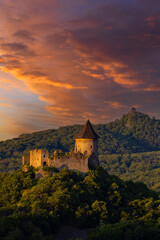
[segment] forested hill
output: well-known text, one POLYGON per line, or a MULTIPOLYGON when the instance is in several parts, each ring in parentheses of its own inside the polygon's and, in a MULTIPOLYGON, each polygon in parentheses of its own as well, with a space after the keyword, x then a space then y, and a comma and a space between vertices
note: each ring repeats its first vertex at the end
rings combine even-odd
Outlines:
MULTIPOLYGON (((151 118, 146 114, 141 113, 136 111, 131 111, 127 114, 122 116, 121 119, 115 121, 107 124, 98 124, 94 126, 95 131, 100 135, 99 144, 99 155, 114 154, 134 153, 143 152, 156 151, 160 150, 160 120, 156 120, 155 118, 151 118)), ((18 137, 13 139, 0 142, 0 171, 13 170, 11 169, 19 168, 22 154, 26 154, 32 149, 37 149, 41 148, 50 150, 49 151, 51 155, 55 149, 61 149, 64 151, 69 151, 74 148, 74 137, 80 130, 82 126, 78 125, 71 126, 61 127, 55 130, 49 130, 37 132, 30 134, 23 134, 18 137)))
POLYGON ((61 238, 57 238, 54 234, 58 228, 60 233, 62 225, 69 225, 73 227, 88 228, 92 229, 100 225, 98 232, 92 234, 87 240, 102 240, 106 239, 119 240, 125 239, 130 240, 158 240, 160 235, 160 205, 159 194, 150 190, 142 183, 134 183, 130 181, 124 182, 117 177, 109 175, 103 168, 88 171, 84 178, 79 172, 69 171, 65 169, 57 173, 52 172, 51 176, 46 177, 40 180, 35 178, 35 169, 29 167, 27 173, 19 170, 12 174, 4 173, 0 173, 0 232, 1 240, 32 240, 71 239, 81 239, 78 233, 77 238, 66 238, 67 232, 61 233, 61 238))

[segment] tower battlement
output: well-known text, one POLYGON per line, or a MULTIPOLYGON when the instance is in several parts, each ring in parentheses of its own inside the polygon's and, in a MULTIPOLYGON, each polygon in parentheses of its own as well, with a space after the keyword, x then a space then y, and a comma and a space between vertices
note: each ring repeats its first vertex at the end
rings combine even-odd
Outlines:
POLYGON ((55 150, 53 158, 49 158, 49 155, 48 150, 39 149, 31 150, 29 156, 22 156, 22 164, 24 164, 28 163, 32 166, 36 168, 46 166, 53 166, 59 169, 63 168, 64 167, 69 168, 67 169, 77 170, 83 173, 87 172, 89 169, 94 167, 99 166, 98 153, 98 139, 99 137, 95 132, 89 120, 88 120, 80 132, 75 137, 75 149, 70 151, 69 153, 63 153, 62 150, 55 150))

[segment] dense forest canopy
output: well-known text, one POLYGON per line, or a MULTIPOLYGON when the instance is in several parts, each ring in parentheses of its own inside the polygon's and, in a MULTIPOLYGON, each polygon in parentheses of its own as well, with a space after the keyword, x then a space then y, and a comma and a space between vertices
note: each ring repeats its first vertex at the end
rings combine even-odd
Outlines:
MULTIPOLYGON (((94 128, 100 137, 99 142, 99 158, 103 167, 106 168, 109 173, 117 175, 126 180, 143 181, 151 188, 156 190, 160 190, 159 175, 160 177, 160 120, 156 120, 155 118, 151 118, 147 115, 136 111, 134 112, 131 111, 127 114, 122 116, 121 119, 115 121, 107 124, 102 124, 94 125, 94 128)), ((78 125, 71 126, 61 127, 55 130, 49 130, 27 134, 23 134, 16 138, 0 142, 0 172, 13 172, 21 167, 21 158, 22 154, 26 154, 33 149, 48 149, 51 156, 55 149, 61 149, 64 151, 69 151, 74 148, 74 137, 80 130, 82 126, 78 125)))
POLYGON ((132 221, 127 221, 119 223, 113 224, 109 224, 105 226, 102 226, 98 228, 94 231, 88 236, 87 240, 156 240, 160 239, 160 227, 156 225, 153 223, 141 221, 134 220, 132 221))
MULTIPOLYGON (((134 183, 130 181, 121 181, 118 177, 110 175, 101 167, 94 170, 90 170, 84 178, 79 172, 69 171, 65 169, 57 173, 55 171, 52 176, 48 176, 40 180, 35 179, 35 169, 29 167, 27 173, 19 170, 12 174, 4 173, 0 173, 0 233, 1 239, 6 240, 12 239, 32 240, 38 239, 43 240, 54 240, 54 234, 57 229, 66 223, 80 227, 88 227, 92 228, 101 226, 101 230, 97 230, 94 238, 92 234, 88 239, 111 239, 104 237, 112 231, 112 235, 116 234, 117 229, 121 233, 120 238, 112 238, 115 239, 122 239, 124 230, 127 225, 133 231, 137 221, 141 222, 141 230, 146 237, 146 227, 151 227, 148 231, 158 237, 160 229, 160 205, 159 194, 150 190, 142 183, 134 183), (112 224, 120 224, 118 225, 110 225, 112 224), (153 228, 153 223, 155 227, 153 228)), ((134 238, 124 238, 129 240, 134 238)))
POLYGON ((121 179, 125 180, 140 181, 146 184, 150 188, 157 191, 160 191, 160 151, 155 151, 153 152, 134 153, 130 154, 126 153, 127 154, 119 154, 103 155, 99 155, 100 162, 102 167, 103 167, 111 174, 118 175, 121 179))
MULTIPOLYGON (((156 120, 155 118, 151 118, 146 114, 141 113, 136 111, 137 112, 130 112, 127 114, 122 116, 122 118, 113 122, 106 124, 98 124, 94 126, 95 131, 97 132, 100 137, 99 142, 99 155, 134 153, 156 151, 160 150, 160 120, 156 120)), ((55 130, 49 130, 37 132, 30 134, 23 134, 18 137, 13 139, 0 142, 0 160, 1 164, 4 163, 12 166, 9 166, 8 170, 15 167, 14 162, 20 160, 22 154, 27 154, 30 150, 35 149, 48 149, 51 155, 55 149, 61 149, 64 151, 69 151, 74 148, 74 137, 80 130, 82 126, 78 125, 71 126, 61 127, 55 130)))

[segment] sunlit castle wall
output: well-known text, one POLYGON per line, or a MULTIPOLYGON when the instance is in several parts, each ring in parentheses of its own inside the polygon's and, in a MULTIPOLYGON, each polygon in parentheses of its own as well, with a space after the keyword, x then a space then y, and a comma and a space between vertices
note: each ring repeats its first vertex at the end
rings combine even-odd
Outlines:
POLYGON ((46 150, 47 151, 40 149, 39 150, 35 149, 35 150, 30 151, 30 165, 36 168, 42 166, 50 165, 49 164, 48 151, 46 150))
POLYGON ((75 139, 75 153, 81 152, 83 154, 87 153, 88 156, 92 154, 94 151, 95 155, 99 156, 98 155, 98 139, 75 139))
POLYGON ((74 170, 78 171, 82 173, 86 173, 89 170, 88 165, 88 157, 85 157, 80 154, 74 154, 72 155, 71 155, 67 157, 63 156, 59 157, 54 157, 54 159, 50 161, 51 166, 53 166, 60 170, 60 169, 65 168, 72 170, 74 170))

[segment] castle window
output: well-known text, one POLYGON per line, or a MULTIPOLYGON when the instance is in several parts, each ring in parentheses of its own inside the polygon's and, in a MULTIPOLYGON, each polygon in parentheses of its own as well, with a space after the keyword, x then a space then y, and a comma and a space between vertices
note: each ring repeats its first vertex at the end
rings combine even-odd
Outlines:
POLYGON ((69 160, 69 157, 68 158, 69 160))
POLYGON ((46 162, 43 162, 43 167, 46 166, 46 162))
POLYGON ((90 148, 92 149, 92 144, 90 148))
POLYGON ((45 154, 44 157, 45 159, 45 154))

